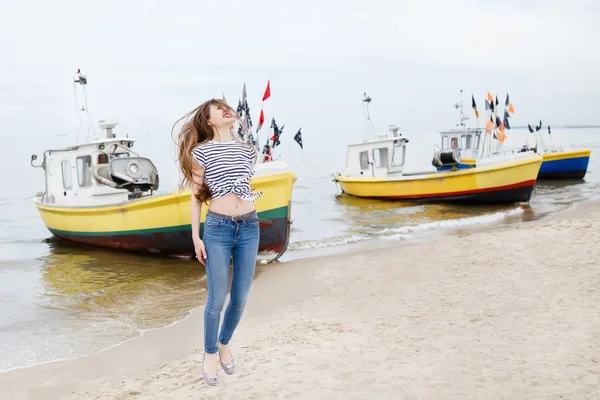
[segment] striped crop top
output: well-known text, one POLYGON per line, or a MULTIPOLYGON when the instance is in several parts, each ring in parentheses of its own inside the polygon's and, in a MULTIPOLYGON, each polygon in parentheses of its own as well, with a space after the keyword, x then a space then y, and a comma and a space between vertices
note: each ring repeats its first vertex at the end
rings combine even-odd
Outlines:
POLYGON ((250 188, 249 179, 253 174, 252 167, 257 156, 255 150, 251 147, 234 140, 235 141, 221 142, 210 141, 202 143, 192 150, 192 155, 205 170, 204 179, 210 190, 211 194, 211 200, 217 199, 234 192, 242 200, 253 203, 260 198, 263 192, 253 193, 250 188))

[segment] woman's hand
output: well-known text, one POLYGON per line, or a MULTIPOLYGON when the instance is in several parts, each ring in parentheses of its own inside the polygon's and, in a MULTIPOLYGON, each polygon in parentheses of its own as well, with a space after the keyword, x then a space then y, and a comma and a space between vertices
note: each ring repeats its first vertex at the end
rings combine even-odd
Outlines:
POLYGON ((201 264, 205 265, 205 260, 207 257, 204 243, 203 242, 200 238, 196 237, 194 237, 193 241, 195 249, 195 253, 198 260, 201 264))

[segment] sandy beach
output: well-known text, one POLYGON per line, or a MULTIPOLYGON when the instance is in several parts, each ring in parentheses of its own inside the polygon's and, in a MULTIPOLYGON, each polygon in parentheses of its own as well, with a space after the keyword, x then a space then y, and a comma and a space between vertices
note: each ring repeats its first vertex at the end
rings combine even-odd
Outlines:
POLYGON ((1 399, 82 399, 338 399, 390 398, 397 399, 600 399, 600 209, 595 201, 548 219, 453 235, 392 247, 270 265, 255 280, 245 315, 232 342, 237 372, 231 377, 220 371, 218 387, 208 387, 201 378, 203 308, 196 309, 184 320, 96 354, 73 360, 57 362, 0 374, 1 399))

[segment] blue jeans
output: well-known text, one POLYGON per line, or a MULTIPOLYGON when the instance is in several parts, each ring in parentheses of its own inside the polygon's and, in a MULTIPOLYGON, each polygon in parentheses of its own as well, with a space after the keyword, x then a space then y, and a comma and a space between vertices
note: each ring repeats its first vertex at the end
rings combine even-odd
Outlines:
POLYGON ((228 344, 242 316, 255 271, 260 235, 258 221, 232 221, 208 213, 204 224, 203 239, 207 255, 206 264, 206 271, 208 291, 208 296, 204 314, 204 348, 206 353, 213 354, 218 351, 217 340, 221 312, 223 308, 228 289, 230 260, 233 256, 233 272, 229 302, 224 317, 218 340, 223 344, 228 344))

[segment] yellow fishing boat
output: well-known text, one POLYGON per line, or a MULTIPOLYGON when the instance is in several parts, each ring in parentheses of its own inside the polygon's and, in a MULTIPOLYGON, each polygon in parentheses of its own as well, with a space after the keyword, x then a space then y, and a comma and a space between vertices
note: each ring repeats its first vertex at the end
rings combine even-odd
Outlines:
MULTIPOLYGON (((150 159, 138 155, 133 150, 136 140, 129 138, 117 138, 112 131, 119 122, 115 120, 102 120, 99 127, 106 130, 106 138, 68 147, 46 150, 41 165, 33 165, 38 156, 32 156, 32 166, 44 168, 45 190, 33 199, 34 204, 49 231, 56 237, 74 242, 127 251, 190 256, 194 255, 190 219, 190 190, 159 194, 155 192, 159 186, 158 171, 150 159)), ((257 164, 250 183, 253 190, 264 191, 263 195, 255 204, 259 218, 271 220, 273 224, 260 224, 259 258, 271 261, 277 259, 286 251, 290 234, 292 189, 297 177, 282 160, 257 164)), ((202 208, 201 222, 201 233, 208 206, 202 208)))
MULTIPOLYGON (((526 151, 532 150, 542 156, 542 164, 537 178, 538 180, 547 179, 583 179, 586 175, 591 153, 591 149, 575 149, 571 150, 555 149, 550 149, 538 152, 536 148, 530 149, 524 145, 523 150, 526 151)), ((458 168, 471 168, 477 164, 476 159, 463 159, 458 168)))
MULTIPOLYGON (((489 204, 529 202, 543 158, 530 152, 514 154, 500 158, 489 160, 483 165, 465 169, 457 168, 461 161, 460 148, 455 148, 449 151, 438 150, 434 152, 433 165, 447 170, 405 173, 404 169, 408 139, 398 132, 398 128, 392 126, 388 134, 377 134, 361 143, 355 143, 348 146, 345 172, 336 174, 335 179, 344 193, 358 197, 425 202, 447 202, 489 204)), ((465 147, 467 142, 474 149, 479 146, 479 137, 467 139, 468 134, 464 137, 465 147)), ((371 98, 366 98, 367 105, 371 98)))
MULTIPOLYGON (((463 169, 473 168, 478 165, 483 165, 498 161, 507 155, 518 153, 534 153, 542 156, 542 163, 537 178, 538 180, 549 179, 583 179, 586 175, 591 154, 591 149, 566 149, 552 145, 548 146, 543 139, 541 132, 543 126, 541 120, 535 129, 528 125, 529 132, 535 135, 535 144, 532 148, 526 144, 519 149, 509 150, 503 150, 503 140, 497 139, 505 136, 503 130, 499 136, 496 132, 492 134, 491 130, 497 130, 500 125, 504 129, 510 129, 509 122, 510 110, 514 111, 507 95, 507 100, 505 104, 510 106, 504 113, 504 121, 493 124, 489 121, 489 137, 487 154, 484 150, 484 146, 479 146, 484 129, 478 128, 466 128, 463 121, 469 118, 464 117, 462 101, 454 106, 461 111, 461 129, 455 129, 441 132, 441 150, 457 150, 461 156, 461 161, 454 168, 463 169)), ((448 170, 449 166, 437 166, 437 170, 448 170)), ((551 127, 547 126, 549 138, 552 138, 551 127)), ((488 136, 486 135, 483 140, 484 144, 488 136)))

